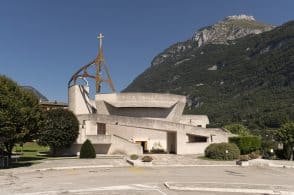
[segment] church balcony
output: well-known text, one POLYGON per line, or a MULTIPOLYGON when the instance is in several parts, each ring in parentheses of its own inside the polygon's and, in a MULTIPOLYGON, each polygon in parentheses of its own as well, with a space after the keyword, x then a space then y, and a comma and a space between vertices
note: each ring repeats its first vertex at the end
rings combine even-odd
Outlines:
POLYGON ((86 139, 90 140, 92 144, 111 144, 111 135, 88 135, 87 134, 86 139))

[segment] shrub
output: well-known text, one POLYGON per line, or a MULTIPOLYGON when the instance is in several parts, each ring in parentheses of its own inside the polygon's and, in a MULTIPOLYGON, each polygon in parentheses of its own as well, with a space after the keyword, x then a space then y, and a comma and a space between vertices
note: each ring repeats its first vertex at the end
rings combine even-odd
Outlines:
POLYGON ((246 161, 250 160, 250 157, 247 155, 240 155, 239 158, 240 161, 246 161))
POLYGON ((131 160, 137 160, 139 158, 137 154, 132 154, 130 157, 131 160))
POLYGON ((142 158, 142 162, 150 162, 154 159, 150 156, 145 156, 142 158))
POLYGON ((87 139, 83 144, 80 150, 80 158, 96 158, 96 153, 94 148, 91 142, 89 142, 91 141, 87 139))
POLYGON ((231 160, 236 159, 238 158, 240 154, 240 150, 239 149, 235 144, 229 143, 213 143, 215 144, 210 144, 205 150, 205 156, 212 159, 221 160, 231 160))
POLYGON ((248 154, 255 151, 259 150, 261 146, 261 138, 257 136, 241 136, 237 137, 230 137, 229 140, 230 143, 234 143, 235 144, 239 147, 241 154, 248 154))
POLYGON ((260 157, 260 155, 258 151, 254 151, 256 152, 252 152, 249 154, 248 155, 250 159, 256 159, 260 157))
POLYGON ((249 136, 250 134, 250 132, 248 128, 241 124, 229 124, 231 125, 227 125, 223 127, 231 132, 231 133, 242 136, 249 136))

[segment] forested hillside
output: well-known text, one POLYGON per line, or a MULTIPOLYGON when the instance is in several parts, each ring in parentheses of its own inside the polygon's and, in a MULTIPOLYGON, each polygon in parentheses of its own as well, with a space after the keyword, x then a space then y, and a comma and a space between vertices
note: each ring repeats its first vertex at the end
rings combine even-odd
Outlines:
POLYGON ((243 123, 253 130, 257 130, 277 127, 285 121, 294 119, 294 21, 291 21, 281 26, 277 27, 272 30, 258 34, 251 34, 244 37, 232 40, 228 40, 226 44, 217 44, 209 43, 199 47, 198 43, 193 40, 186 41, 190 46, 189 48, 150 67, 135 79, 125 90, 129 92, 156 92, 182 94, 188 96, 187 105, 185 111, 187 113, 200 114, 208 114, 212 126, 221 126, 232 123, 243 123))

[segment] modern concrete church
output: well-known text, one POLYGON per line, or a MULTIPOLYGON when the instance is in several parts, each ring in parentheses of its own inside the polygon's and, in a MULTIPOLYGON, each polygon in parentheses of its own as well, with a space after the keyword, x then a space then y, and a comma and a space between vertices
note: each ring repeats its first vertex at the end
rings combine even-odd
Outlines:
POLYGON ((183 111, 186 104, 186 97, 179 95, 155 93, 116 93, 107 67, 105 63, 102 48, 102 34, 99 35, 100 47, 97 57, 91 62, 84 66, 73 75, 69 82, 69 94, 68 98, 69 104, 69 108, 77 117, 80 123, 79 136, 75 143, 72 146, 70 150, 73 154, 79 152, 81 146, 86 139, 90 140, 94 146, 97 154, 112 154, 121 152, 127 154, 141 154, 145 152, 163 152, 179 154, 195 154, 204 153, 205 148, 211 143, 228 142, 228 137, 232 134, 221 128, 205 128, 209 123, 209 118, 205 115, 184 115, 183 111), (91 99, 90 94, 90 89, 87 78, 94 79, 96 86, 95 98, 91 99), (105 81, 110 87, 113 93, 101 94, 101 85, 105 81), (91 66, 95 67, 96 72, 92 75, 88 72, 91 66), (105 79, 102 75, 102 68, 105 72, 105 79))

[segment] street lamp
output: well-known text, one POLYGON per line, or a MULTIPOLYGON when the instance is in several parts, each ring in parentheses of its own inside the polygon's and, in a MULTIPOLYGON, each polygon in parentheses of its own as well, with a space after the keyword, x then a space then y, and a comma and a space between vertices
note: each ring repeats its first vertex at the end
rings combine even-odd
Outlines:
POLYGON ((225 150, 226 155, 224 156, 226 156, 226 160, 228 160, 228 157, 227 156, 229 152, 228 150, 225 150))

